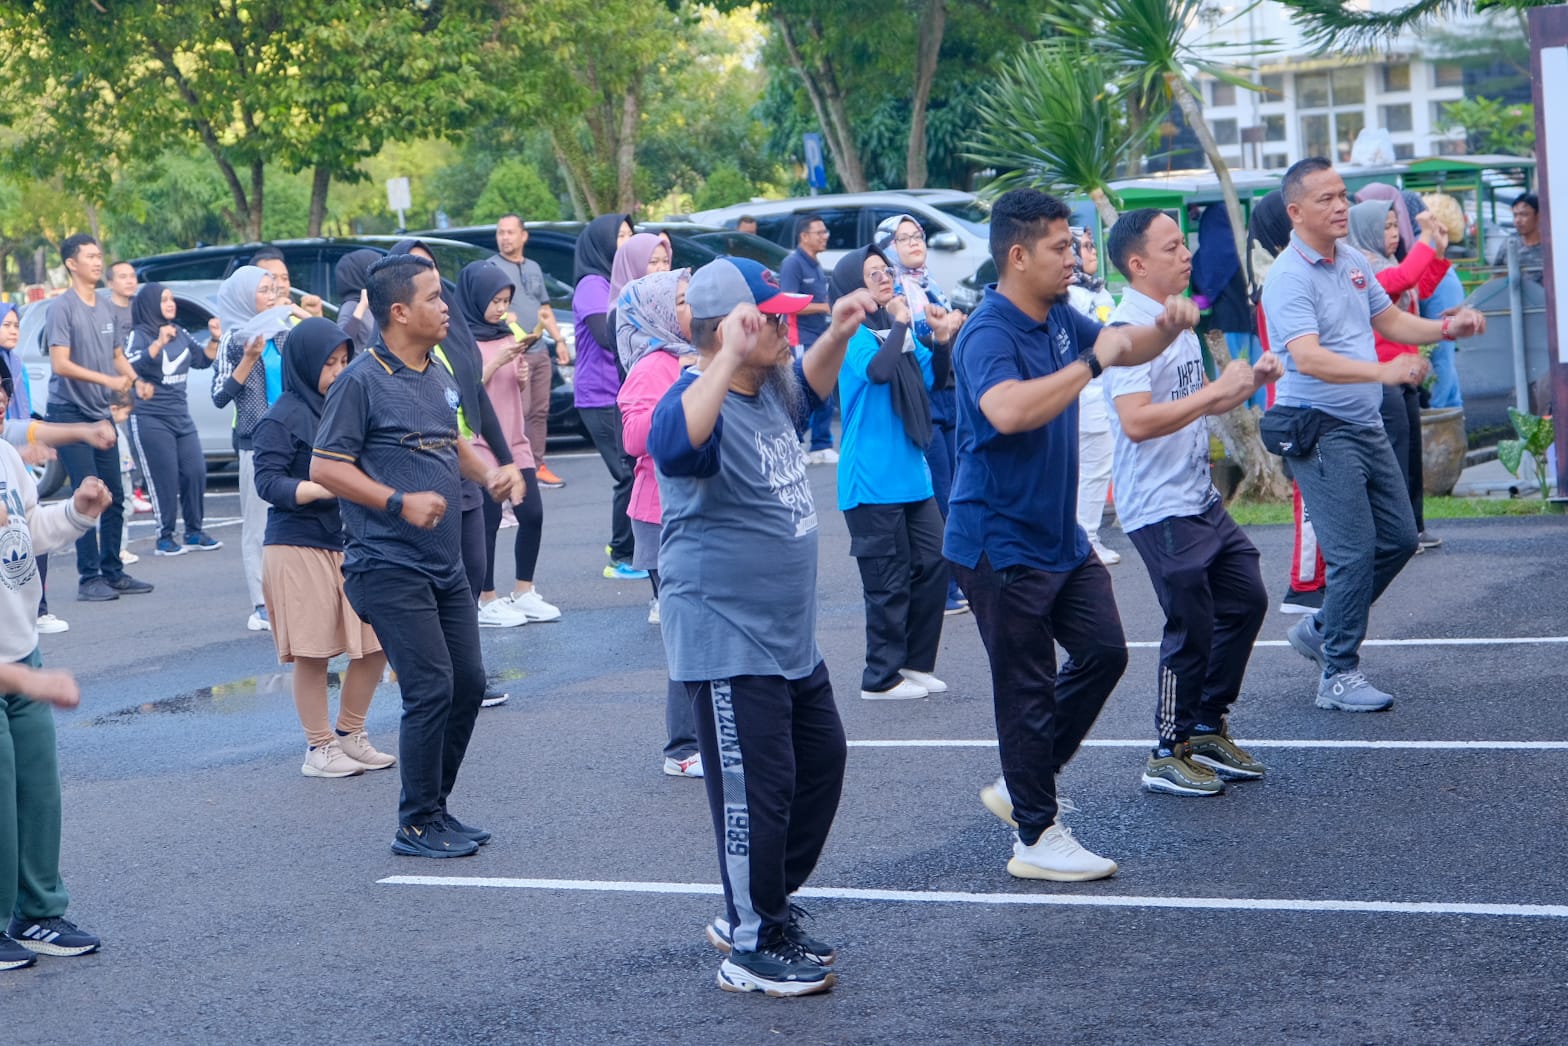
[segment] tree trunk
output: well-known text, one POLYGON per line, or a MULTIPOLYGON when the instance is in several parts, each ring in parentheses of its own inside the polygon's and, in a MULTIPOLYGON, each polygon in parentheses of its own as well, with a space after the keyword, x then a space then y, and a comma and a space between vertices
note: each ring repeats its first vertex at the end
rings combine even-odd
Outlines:
MULTIPOLYGON (((1250 405, 1243 404, 1222 415, 1209 418, 1210 431, 1222 441, 1228 457, 1242 467, 1243 475, 1233 494, 1233 499, 1267 502, 1279 502, 1291 500, 1291 487, 1283 472, 1282 459, 1264 449, 1259 430, 1260 412, 1250 405)), ((1222 371, 1231 358, 1223 332, 1213 331, 1207 337, 1207 346, 1218 371, 1222 371)))
POLYGON ((1173 74, 1166 74, 1166 82, 1211 164, 1219 180, 1227 214, 1235 242, 1238 258, 1248 258, 1247 228, 1243 220, 1238 196, 1228 168, 1220 154, 1218 146, 1201 112, 1201 108, 1188 83, 1183 77, 1173 74))
POLYGON ((85 205, 86 216, 88 221, 90 235, 96 240, 101 240, 101 235, 97 209, 95 205, 89 200, 85 205))
POLYGON ((635 154, 639 113, 639 92, 635 86, 627 90, 624 97, 616 150, 617 180, 617 209, 626 213, 634 213, 638 207, 635 184, 635 154))
POLYGON ((909 188, 925 188, 928 174, 927 165, 928 148, 926 137, 927 109, 936 71, 945 28, 946 0, 928 0, 922 11, 918 27, 916 65, 906 163, 906 183, 909 188))
POLYGON ((1102 224, 1107 232, 1117 222, 1119 215, 1117 211, 1104 190, 1100 188, 1095 188, 1090 190, 1088 194, 1095 205, 1102 224))
POLYGON ((567 188, 575 219, 581 221, 587 221, 593 216, 577 178, 555 134, 551 132, 550 137, 551 145, 560 171, 567 188))
POLYGON ((311 237, 320 237, 325 218, 327 199, 331 181, 331 171, 323 166, 316 166, 313 171, 312 190, 308 223, 307 235, 311 237))
MULTIPOLYGON (((868 188, 863 165, 846 113, 843 94, 837 83, 830 63, 825 59, 814 60, 814 68, 808 66, 797 43, 794 30, 782 16, 775 14, 774 21, 784 42, 792 64, 801 78, 820 125, 837 172, 845 190, 851 192, 863 192, 868 188)), ((811 26, 813 35, 820 43, 820 31, 811 26)))
POLYGON ((1141 133, 1149 118, 1147 110, 1140 100, 1134 96, 1131 89, 1127 89, 1128 101, 1128 126, 1133 138, 1133 144, 1127 153, 1127 168, 1124 177, 1135 178, 1142 176, 1145 156, 1145 139, 1141 133))

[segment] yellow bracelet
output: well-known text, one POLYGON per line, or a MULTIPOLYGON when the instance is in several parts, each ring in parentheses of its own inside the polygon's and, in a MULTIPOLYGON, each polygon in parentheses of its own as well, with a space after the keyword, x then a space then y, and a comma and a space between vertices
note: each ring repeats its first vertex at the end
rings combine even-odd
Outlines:
POLYGON ((35 420, 30 422, 27 431, 27 442, 31 444, 36 442, 36 431, 37 427, 40 423, 35 420))

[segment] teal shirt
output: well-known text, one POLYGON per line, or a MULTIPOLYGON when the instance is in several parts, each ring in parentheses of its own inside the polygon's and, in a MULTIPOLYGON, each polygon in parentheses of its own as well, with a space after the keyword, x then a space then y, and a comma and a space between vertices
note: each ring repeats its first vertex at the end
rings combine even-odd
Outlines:
MULTIPOLYGON (((922 501, 933 496, 932 479, 923 448, 910 441, 892 407, 891 385, 871 383, 866 369, 882 345, 880 338, 862 326, 850 340, 838 378, 842 415, 841 453, 838 468, 838 506, 842 511, 864 504, 902 504, 922 501)), ((928 390, 932 385, 931 352, 916 342, 914 352, 928 390)))

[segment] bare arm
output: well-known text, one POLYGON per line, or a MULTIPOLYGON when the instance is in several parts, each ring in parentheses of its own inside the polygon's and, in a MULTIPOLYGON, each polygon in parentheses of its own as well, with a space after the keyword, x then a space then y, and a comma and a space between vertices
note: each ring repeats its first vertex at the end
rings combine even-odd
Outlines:
MULTIPOLYGON (((1316 334, 1309 334, 1290 341, 1287 346, 1300 373, 1331 384, 1348 384, 1371 383, 1390 385, 1406 384, 1423 380, 1430 365, 1413 351, 1399 356, 1385 363, 1350 359, 1322 347, 1316 334)), ((1380 315, 1403 311, 1391 306, 1380 315)), ((1434 322, 1416 320, 1421 323, 1430 323, 1434 328, 1440 325, 1434 322)))
POLYGON ((1374 329, 1389 340, 1408 345, 1431 344, 1445 339, 1444 325, 1448 327, 1445 337, 1454 339, 1467 338, 1485 331, 1486 323, 1484 316, 1473 309, 1461 308, 1444 320, 1428 320, 1396 307, 1390 307, 1371 319, 1374 329))
MULTIPOLYGON (((97 384, 116 390, 121 390, 131 387, 118 376, 104 374, 78 364, 72 360, 70 347, 65 345, 50 346, 49 352, 52 372, 64 379, 97 384)), ((120 350, 115 349, 116 369, 124 357, 120 350)))
POLYGON ((1278 378, 1281 367, 1277 358, 1269 354, 1255 366, 1244 360, 1232 360, 1216 381, 1206 382, 1200 391, 1172 402, 1153 404, 1149 392, 1138 392, 1116 397, 1114 404, 1123 433, 1134 443, 1162 437, 1179 431, 1202 417, 1224 414, 1245 402, 1260 387, 1278 378))

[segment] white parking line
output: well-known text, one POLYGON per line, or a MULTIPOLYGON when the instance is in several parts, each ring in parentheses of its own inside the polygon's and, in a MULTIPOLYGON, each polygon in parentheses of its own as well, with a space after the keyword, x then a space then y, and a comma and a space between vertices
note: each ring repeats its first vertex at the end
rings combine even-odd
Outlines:
MULTIPOLYGON (((901 903, 1001 905, 1107 908, 1157 908, 1232 911, 1268 911, 1367 914, 1568 918, 1568 905, 1507 904, 1455 902, 1360 901, 1335 899, 1198 897, 889 890, 827 887, 803 887, 797 895, 810 898, 901 903)), ((407 876, 386 876, 377 883, 385 885, 453 887, 706 896, 722 895, 721 884, 482 877, 407 876)))
MULTIPOLYGON (((1447 647, 1568 644, 1568 636, 1526 636, 1522 637, 1439 637, 1396 639, 1366 639, 1361 645, 1365 647, 1392 647, 1421 646, 1447 647)), ((1159 649, 1161 641, 1131 641, 1126 644, 1129 649, 1159 649)), ((1290 644, 1284 640, 1257 640, 1253 647, 1286 647, 1290 644)))
MULTIPOLYGON (((1246 748, 1306 749, 1437 750, 1516 751, 1568 751, 1568 741, 1546 740, 1407 740, 1313 739, 1256 739, 1240 738, 1246 748)), ((924 748, 997 748, 998 741, 986 739, 868 739, 847 741, 849 748, 893 749, 924 748)), ((1152 742, 1148 739, 1087 739, 1081 743, 1083 747, 1122 748, 1148 748, 1152 742)))

